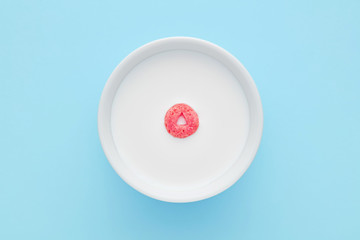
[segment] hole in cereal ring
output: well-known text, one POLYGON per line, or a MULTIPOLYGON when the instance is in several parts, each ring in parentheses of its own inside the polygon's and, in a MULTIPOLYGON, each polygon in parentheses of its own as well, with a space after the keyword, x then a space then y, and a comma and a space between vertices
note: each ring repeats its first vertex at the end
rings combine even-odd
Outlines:
POLYGON ((184 114, 180 115, 180 116, 177 121, 177 125, 186 125, 187 123, 183 115, 184 114))

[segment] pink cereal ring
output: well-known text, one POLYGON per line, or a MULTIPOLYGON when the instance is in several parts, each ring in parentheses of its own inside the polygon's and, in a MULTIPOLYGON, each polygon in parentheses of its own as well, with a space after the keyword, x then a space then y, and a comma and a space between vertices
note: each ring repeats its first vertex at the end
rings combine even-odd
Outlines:
POLYGON ((168 110, 165 116, 165 126, 169 134, 170 134, 175 137, 180 138, 185 138, 195 133, 197 130, 199 126, 199 119, 197 113, 189 106, 185 104, 181 103, 173 106, 168 110), (179 126, 178 121, 181 116, 185 119, 186 123, 187 124, 180 125, 179 126))

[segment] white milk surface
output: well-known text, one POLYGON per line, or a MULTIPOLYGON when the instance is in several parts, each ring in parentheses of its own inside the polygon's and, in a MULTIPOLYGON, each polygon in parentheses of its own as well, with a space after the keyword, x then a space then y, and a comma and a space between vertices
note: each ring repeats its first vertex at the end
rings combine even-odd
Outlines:
POLYGON ((239 82, 223 64, 208 56, 200 53, 184 50, 177 50, 160 53, 149 58, 137 65, 126 77, 121 84, 114 99, 111 117, 111 124, 114 141, 121 157, 128 167, 140 177, 152 184, 165 189, 187 190, 205 185, 223 174, 239 157, 247 139, 249 124, 249 111, 246 98, 239 82), (199 129, 192 135, 183 139, 175 138, 168 133, 164 125, 164 118, 167 110, 176 103, 186 103, 196 111, 199 117, 199 129))

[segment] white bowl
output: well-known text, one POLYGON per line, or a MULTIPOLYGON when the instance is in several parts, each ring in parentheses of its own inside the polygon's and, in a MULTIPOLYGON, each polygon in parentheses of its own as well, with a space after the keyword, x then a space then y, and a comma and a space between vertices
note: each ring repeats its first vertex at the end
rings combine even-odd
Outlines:
MULTIPOLYGON (((134 51, 121 62, 110 76, 104 88, 99 105, 98 118, 98 130, 103 149, 111 165, 121 178, 135 189, 146 195, 159 200, 171 202, 190 202, 209 198, 227 189, 241 177, 250 165, 256 153, 261 139, 263 126, 263 115, 261 101, 255 83, 243 65, 232 55, 220 47, 204 40, 186 37, 174 37, 157 40, 149 43, 134 51), (191 63, 192 57, 201 54, 205 62, 209 61, 209 78, 218 72, 211 73, 210 64, 219 64, 219 68, 223 68, 235 79, 241 90, 230 93, 243 95, 243 107, 247 114, 243 115, 246 130, 242 131, 243 137, 239 141, 239 146, 228 149, 223 146, 231 145, 233 136, 229 132, 229 139, 223 137, 221 141, 225 144, 218 148, 216 154, 223 153, 225 158, 219 157, 212 159, 207 155, 202 158, 201 152, 196 154, 202 162, 197 165, 197 158, 193 157, 189 163, 185 158, 183 163, 171 159, 167 162, 161 161, 154 156, 162 156, 162 151, 169 157, 168 148, 153 150, 158 152, 146 154, 144 149, 148 148, 141 139, 143 132, 134 130, 133 138, 138 138, 139 145, 131 146, 133 140, 131 135, 126 135, 124 130, 118 130, 112 121, 113 107, 120 108, 116 101, 117 95, 122 94, 129 84, 131 72, 139 65, 149 62, 144 61, 169 51, 175 53, 168 62, 181 63, 184 59, 176 61, 176 55, 180 58, 188 57, 191 63), (204 171, 217 170, 217 164, 225 164, 223 169, 215 174, 205 176, 207 172, 199 172, 199 175, 206 177, 197 179, 197 173, 191 170, 192 166, 200 168, 204 171), (145 174, 142 165, 155 163, 157 172, 153 172, 154 181, 145 174), (131 152, 132 148, 145 156, 144 159, 136 159, 131 152), (231 160, 227 151, 235 151, 236 157, 231 160), (165 174, 170 169, 173 173, 162 176, 163 170, 165 174), (209 166, 205 163, 209 157, 209 166), (182 173, 177 176, 177 170, 182 173), (171 170, 172 162, 175 167, 171 170), (179 54, 175 51, 184 51, 179 54), (162 162, 167 166, 162 167, 162 162), (180 180, 184 179, 184 185, 180 180)), ((155 113, 148 122, 151 134, 159 135, 147 144, 161 144, 183 149, 192 149, 192 145, 196 145, 203 152, 207 148, 210 152, 217 147, 207 147, 210 140, 202 144, 203 139, 209 135, 210 124, 221 134, 221 128, 232 129, 227 125, 214 125, 216 121, 207 120, 211 106, 206 106, 200 102, 207 98, 205 90, 212 87, 211 82, 204 90, 204 98, 198 90, 197 97, 192 98, 191 91, 182 93, 174 98, 173 105, 182 100, 181 94, 185 95, 184 100, 197 111, 198 109, 200 124, 198 132, 186 139, 175 139, 166 132, 165 127, 161 128, 162 112, 172 105, 168 98, 161 101, 162 94, 166 92, 159 86, 158 94, 154 94, 157 102, 162 103, 155 106, 160 114, 155 113), (189 99, 193 100, 193 106, 189 99)), ((190 78, 192 73, 198 74, 195 79, 200 79, 207 63, 202 64, 201 57, 194 62, 199 63, 199 71, 195 68, 189 72, 185 68, 176 73, 175 79, 183 74, 190 78)), ((130 111, 128 115, 117 117, 117 121, 126 118, 138 121, 139 113, 130 111)), ((128 100, 140 93, 135 90, 133 94, 127 90, 128 100)), ((227 117, 236 119, 235 113, 225 109, 228 113, 227 117)), ((158 80, 149 75, 148 84, 152 81, 156 86, 158 80)), ((225 94, 217 98, 220 103, 223 99, 230 101, 225 94)), ((141 86, 136 84, 126 89, 135 89, 141 86)), ((144 96, 144 105, 149 100, 149 96, 144 96)), ((169 66, 164 66, 164 71, 169 71, 169 66)), ((223 86, 230 91, 234 88, 223 86)), ((143 138, 151 138, 150 133, 143 138)), ((215 79, 217 85, 220 79, 215 79)), ((228 84, 225 78, 223 84, 228 84)), ((186 152, 191 157, 192 152, 186 152)), ((156 87, 151 92, 156 92, 156 87)), ((126 103, 128 108, 130 103, 126 103)))

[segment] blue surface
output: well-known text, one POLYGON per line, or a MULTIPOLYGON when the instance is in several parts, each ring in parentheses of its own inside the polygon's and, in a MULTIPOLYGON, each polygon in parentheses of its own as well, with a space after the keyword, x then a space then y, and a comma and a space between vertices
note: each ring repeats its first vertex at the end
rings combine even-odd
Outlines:
POLYGON ((0 239, 244 239, 360 239, 360 70, 360 1, 221 1, 214 5, 206 1, 148 2, 124 1, 4 1, 0 3, 0 165, 0 239), (141 45, 159 38, 178 35, 198 37, 211 41, 228 50, 242 62, 254 78, 262 98, 264 111, 264 135, 259 151, 251 167, 235 185, 223 193, 210 199, 190 204, 170 204, 151 199, 135 191, 118 177, 105 158, 97 134, 97 111, 99 99, 106 80, 117 64, 128 54, 141 45))

